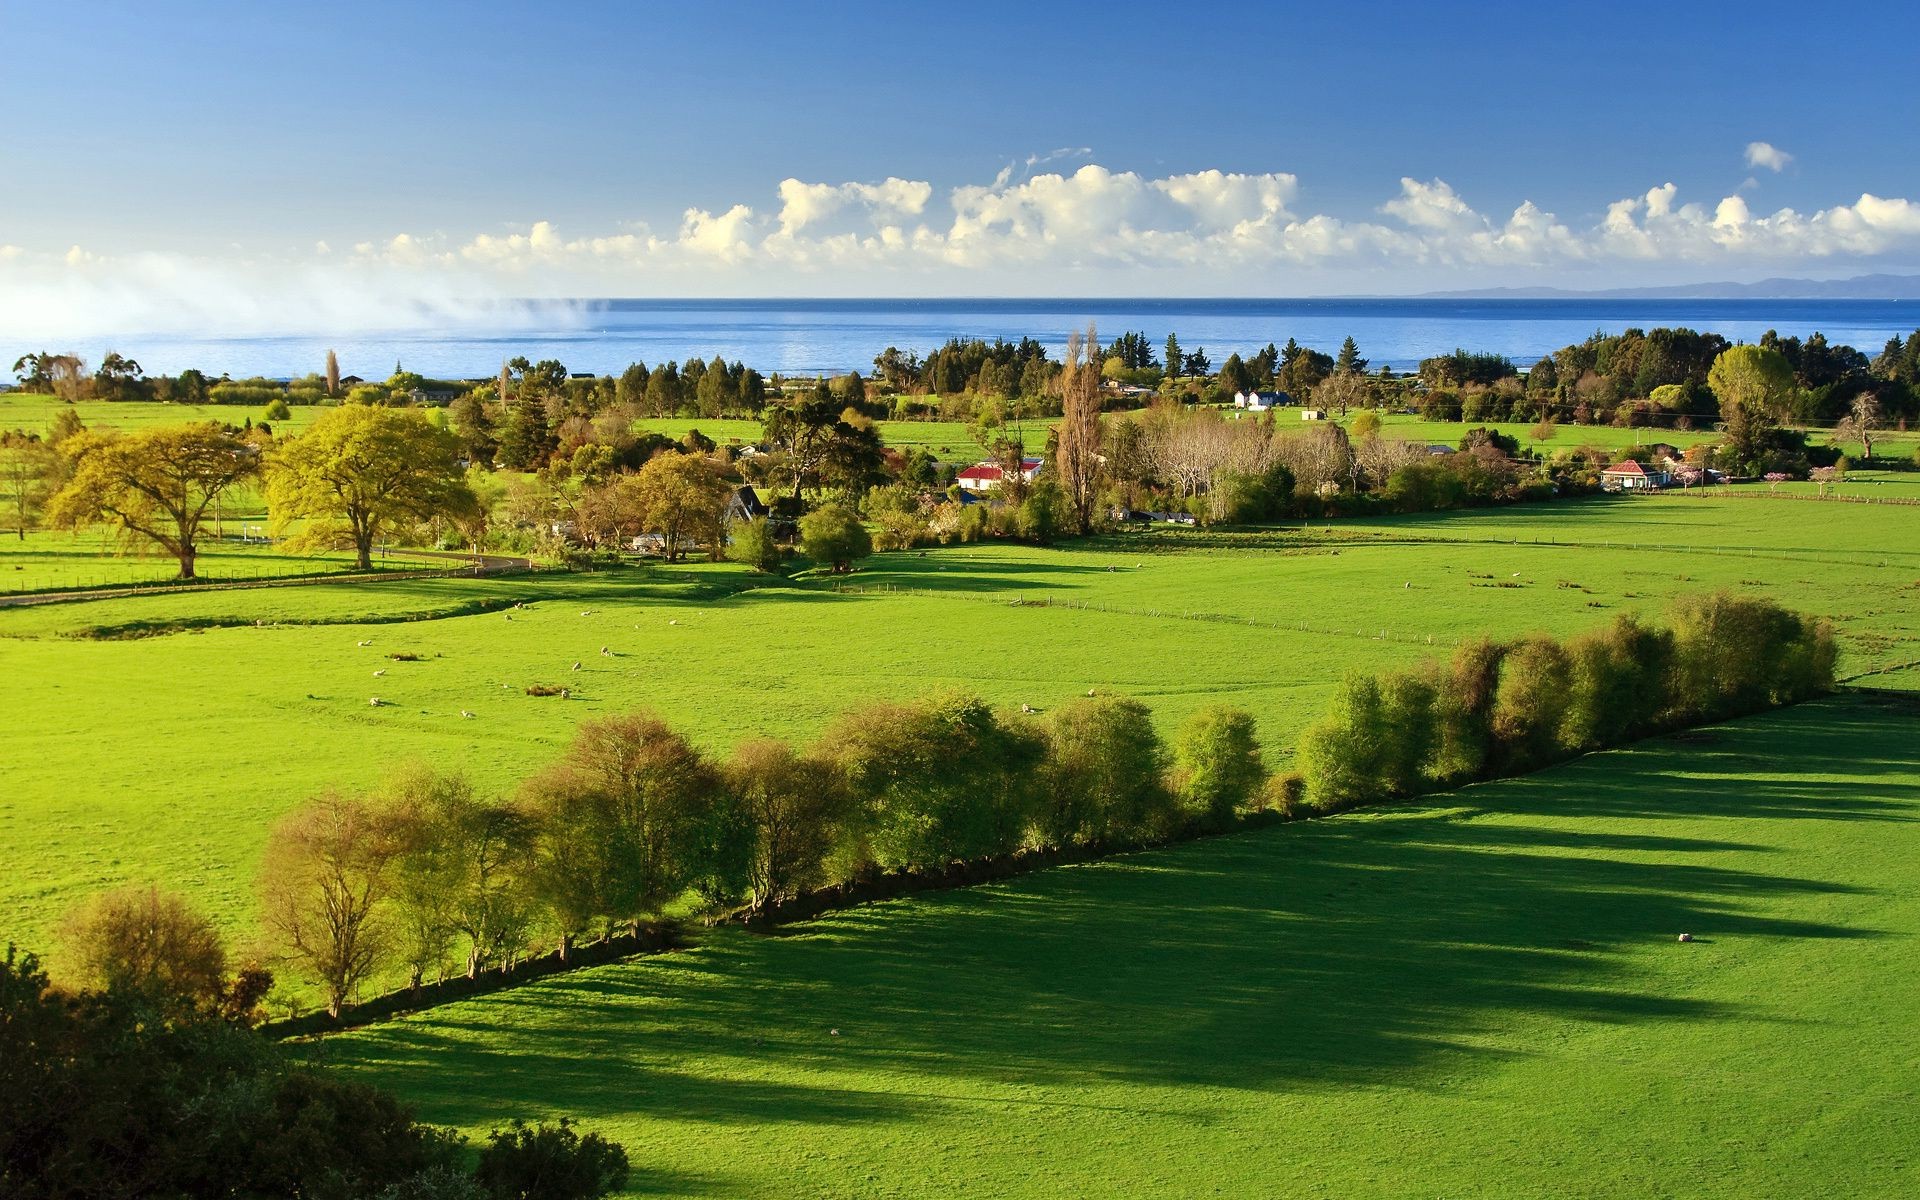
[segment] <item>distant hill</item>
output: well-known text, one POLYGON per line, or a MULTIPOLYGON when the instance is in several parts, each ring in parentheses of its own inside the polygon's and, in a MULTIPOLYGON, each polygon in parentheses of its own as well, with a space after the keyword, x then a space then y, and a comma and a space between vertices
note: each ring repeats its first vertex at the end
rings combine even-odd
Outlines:
POLYGON ((1421 298, 1532 299, 1828 299, 1920 300, 1920 275, 1896 275, 1880 273, 1835 280, 1772 278, 1750 283, 1718 282, 1650 287, 1585 290, 1573 290, 1548 287, 1495 288, 1425 293, 1421 298))

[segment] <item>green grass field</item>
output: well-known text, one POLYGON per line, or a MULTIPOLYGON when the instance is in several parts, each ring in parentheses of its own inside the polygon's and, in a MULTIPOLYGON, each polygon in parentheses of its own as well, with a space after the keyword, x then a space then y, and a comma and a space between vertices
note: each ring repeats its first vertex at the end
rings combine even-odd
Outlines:
POLYGON ((624 1141, 636 1160, 635 1193, 731 1196, 1101 1195, 1331 1197, 1910 1196, 1920 1133, 1913 1119, 1920 894, 1910 833, 1920 815, 1920 715, 1913 706, 1843 697, 1589 758, 1536 776, 1475 787, 1422 805, 1279 827, 971 889, 867 906, 769 936, 717 930, 689 952, 590 970, 328 1040, 316 1053, 419 1104, 423 1117, 478 1132, 510 1118, 569 1114, 624 1141))
MULTIPOLYGON (((24 538, 0 535, 0 595, 166 583, 177 578, 178 564, 171 556, 156 552, 126 553, 122 542, 112 531, 97 528, 75 533, 29 531, 24 538)), ((203 583, 275 579, 340 573, 357 565, 350 551, 291 554, 260 541, 230 540, 205 544, 196 558, 196 577, 203 583)), ((403 569, 447 566, 444 561, 410 556, 403 552, 394 552, 375 562, 378 569, 403 569)), ((258 517, 227 522, 230 538, 264 537, 264 519, 258 517)))
POLYGON ((1048 708, 1096 686, 1147 701, 1165 729, 1215 699, 1249 708, 1280 765, 1343 671, 1411 663, 1471 635, 1582 631, 1622 611, 1658 611, 1672 595, 1722 587, 1768 596, 1837 621, 1846 673, 1920 660, 1920 508, 1754 499, 1609 499, 1243 534, 1197 531, 1123 537, 1048 550, 991 544, 875 556, 841 594, 820 582, 775 583, 726 564, 488 580, 458 579, 168 594, 0 611, 0 728, 7 730, 8 780, 0 795, 0 840, 37 847, 0 877, 4 935, 43 945, 60 913, 90 891, 149 878, 182 889, 243 936, 253 928, 252 877, 268 823, 318 789, 369 786, 396 762, 418 758, 505 790, 551 759, 584 717, 654 707, 715 752, 757 733, 807 738, 852 704, 958 686, 1005 705, 1048 708), (524 696, 533 682, 572 686, 573 700, 524 696), (532 600, 512 621, 482 606, 532 600))

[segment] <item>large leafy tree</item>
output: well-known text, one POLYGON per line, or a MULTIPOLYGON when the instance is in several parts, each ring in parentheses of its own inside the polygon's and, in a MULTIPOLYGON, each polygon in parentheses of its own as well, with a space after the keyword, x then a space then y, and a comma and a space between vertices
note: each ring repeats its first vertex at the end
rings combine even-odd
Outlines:
POLYGON ((56 456, 52 447, 37 436, 20 431, 0 432, 0 514, 0 520, 13 529, 18 539, 24 540, 25 532, 34 525, 42 514, 56 471, 56 456))
POLYGON ((1794 393, 1795 381, 1791 363, 1780 351, 1754 345, 1738 345, 1725 350, 1715 358, 1708 375, 1708 384, 1719 401, 1727 438, 1727 451, 1737 469, 1753 469, 1761 458, 1773 430, 1794 393))
POLYGON ((52 522, 70 527, 104 520, 131 535, 153 542, 178 559, 180 580, 195 579, 195 562, 209 512, 225 492, 258 473, 261 455, 257 444, 211 421, 159 428, 123 436, 75 435, 66 446, 75 463, 74 474, 48 507, 52 522))
POLYGON ((457 439, 415 410, 349 404, 326 412, 308 432, 278 448, 269 460, 268 502, 275 525, 281 529, 297 518, 315 521, 302 538, 321 541, 344 539, 351 543, 361 570, 371 569, 371 550, 375 541, 412 526, 438 520, 465 521, 477 516, 478 502, 459 468, 457 439))
POLYGON ((661 453, 647 463, 637 475, 633 489, 633 502, 643 515, 643 528, 661 537, 665 559, 676 562, 687 545, 719 545, 730 491, 710 462, 696 455, 661 453))

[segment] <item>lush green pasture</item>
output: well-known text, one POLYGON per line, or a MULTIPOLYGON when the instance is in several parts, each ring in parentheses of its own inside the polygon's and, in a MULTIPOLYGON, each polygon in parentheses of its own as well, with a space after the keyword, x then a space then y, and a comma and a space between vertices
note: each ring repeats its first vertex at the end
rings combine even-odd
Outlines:
MULTIPOLYGON (((98 528, 74 534, 59 532, 30 532, 23 538, 0 535, 0 598, 10 593, 41 592, 165 582, 177 577, 178 561, 161 552, 130 553, 113 532, 98 528)), ((268 579, 341 572, 356 565, 350 552, 290 554, 260 542, 230 541, 206 543, 196 559, 196 576, 204 582, 268 579)), ((442 561, 396 554, 375 563, 384 569, 447 565, 442 561)), ((227 523, 235 538, 251 527, 255 537, 261 536, 264 521, 258 518, 227 523)))
MULTIPOLYGON (((88 427, 131 431, 195 421, 214 421, 238 426, 250 418, 257 423, 264 421, 264 406, 168 403, 149 401, 114 402, 93 400, 69 404, 51 395, 12 392, 0 393, 0 430, 23 429, 36 432, 49 428, 59 410, 73 408, 88 427)), ((269 422, 277 432, 298 432, 308 425, 324 410, 308 406, 291 406, 289 419, 269 422)))
POLYGON ((318 1053, 419 1103, 424 1117, 480 1132, 509 1118, 570 1114, 625 1141, 636 1158, 636 1192, 737 1196, 1109 1195, 1727 1197, 1912 1195, 1920 1130, 1911 1119, 1920 937, 1920 741, 1915 710, 1841 698, 1598 756, 1528 778, 1472 788, 1425 805, 1287 826, 972 889, 868 906, 772 936, 713 931, 692 952, 604 967, 329 1040, 318 1053))
POLYGON ((550 758, 584 717, 653 706, 716 752, 759 733, 808 738, 850 705, 959 686, 1010 706, 1049 707, 1098 687, 1147 701, 1166 728, 1216 698, 1250 709, 1277 764, 1345 669, 1411 663, 1470 635, 1581 631, 1623 611, 1657 611, 1672 595, 1725 586, 1835 617, 1847 673, 1920 659, 1920 509, 1786 500, 1611 499, 1245 534, 1183 532, 1124 537, 1050 550, 992 544, 877 556, 838 593, 826 581, 775 582, 725 564, 487 580, 458 579, 164 594, 0 611, 0 729, 6 730, 7 786, 0 790, 0 840, 37 847, 0 878, 7 933, 42 942, 60 912, 90 890, 145 877, 183 888, 240 931, 252 928, 251 880, 267 824, 307 795, 328 785, 368 786, 394 762, 417 757, 506 789, 550 758), (526 697, 531 683, 571 686, 573 699, 526 697), (513 614, 480 610, 517 600, 533 602, 513 614))

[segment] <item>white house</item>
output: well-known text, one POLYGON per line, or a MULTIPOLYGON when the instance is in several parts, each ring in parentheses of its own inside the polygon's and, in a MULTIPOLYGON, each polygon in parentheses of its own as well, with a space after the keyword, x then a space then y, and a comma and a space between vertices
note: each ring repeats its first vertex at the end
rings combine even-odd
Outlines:
POLYGON ((1671 475, 1661 468, 1649 468, 1634 460, 1625 460, 1606 469, 1601 474, 1602 487, 1608 491, 1648 491, 1657 490, 1671 482, 1671 475))
POLYGON ((1234 403, 1236 408, 1254 412, 1265 412, 1281 406, 1292 404, 1292 399, 1287 393, 1279 391, 1251 391, 1235 392, 1234 403))
MULTIPOLYGON (((982 461, 958 473, 956 481, 963 490, 975 493, 984 493, 998 488, 1003 481, 1004 470, 1000 464, 982 461)), ((1023 482, 1031 483, 1041 469, 1043 459, 1029 457, 1022 459, 1020 476, 1023 482)))

